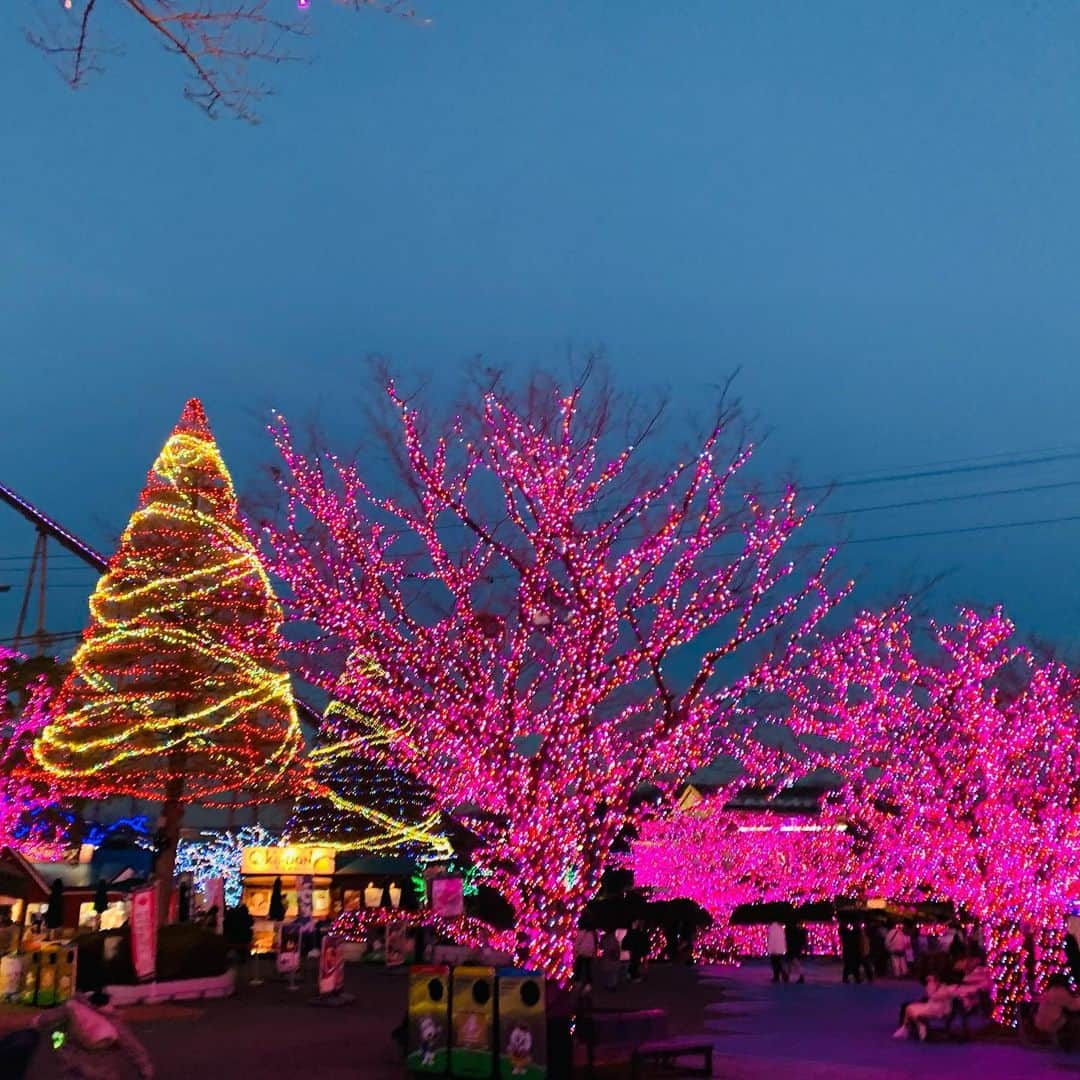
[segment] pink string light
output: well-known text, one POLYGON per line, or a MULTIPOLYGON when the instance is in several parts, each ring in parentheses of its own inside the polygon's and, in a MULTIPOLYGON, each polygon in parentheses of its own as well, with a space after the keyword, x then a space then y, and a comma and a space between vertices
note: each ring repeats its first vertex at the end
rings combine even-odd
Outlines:
POLYGON ((0 647, 0 792, 0 847, 11 847, 32 858, 44 860, 59 858, 63 848, 45 815, 56 800, 46 773, 34 766, 31 754, 34 741, 48 723, 53 694, 43 676, 30 683, 23 702, 17 702, 12 677, 16 665, 25 658, 12 650, 0 647))
POLYGON ((272 569, 290 586, 292 617, 306 628, 299 650, 305 676, 386 726, 379 759, 422 780, 440 806, 468 826, 479 844, 471 857, 516 911, 517 929, 530 941, 530 962, 561 980, 570 972, 575 928, 587 902, 595 895, 613 845, 636 818, 633 798, 643 778, 667 787, 727 747, 737 748, 750 771, 760 757, 738 723, 745 697, 785 671, 799 643, 847 592, 826 583, 832 550, 803 570, 784 550, 807 516, 791 486, 771 503, 736 492, 733 481, 751 454, 748 447, 724 458, 718 426, 691 459, 665 471, 653 484, 633 483, 634 446, 605 458, 599 436, 580 419, 581 389, 522 405, 492 392, 441 436, 425 439, 423 417, 390 385, 409 476, 398 495, 375 495, 354 463, 298 452, 283 418, 272 429, 285 463, 286 522, 267 529, 272 569), (697 650, 696 667, 677 681, 670 658, 697 650), (418 593, 430 602, 423 617, 413 602, 418 593), (512 582, 493 600, 491 582, 512 582), (742 677, 727 674, 737 661, 742 677))
POLYGON ((822 821, 848 822, 857 841, 856 866, 862 887, 893 899, 946 899, 981 923, 995 986, 995 1017, 1004 1024, 1018 1024, 1021 1003, 1039 992, 1061 957, 1065 912, 1080 880, 1080 717, 1077 712, 1078 680, 1063 664, 1040 657, 1015 641, 1015 629, 1000 607, 985 616, 962 608, 953 624, 931 624, 926 640, 913 634, 911 613, 901 604, 881 613, 862 613, 848 630, 813 650, 779 675, 793 703, 790 721, 800 737, 803 754, 793 769, 804 773, 822 764, 843 769, 845 781, 826 803, 822 821), (832 751, 811 748, 807 735, 835 741, 832 751))

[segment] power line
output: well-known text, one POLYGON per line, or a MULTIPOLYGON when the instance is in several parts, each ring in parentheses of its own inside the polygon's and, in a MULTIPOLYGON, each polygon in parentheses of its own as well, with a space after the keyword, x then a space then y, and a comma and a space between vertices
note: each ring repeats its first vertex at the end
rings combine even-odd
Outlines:
POLYGON ((879 504, 832 511, 815 511, 814 518, 827 517, 838 517, 869 512, 889 510, 1007 495, 1018 494, 1080 486, 1080 480, 1074 480, 1006 488, 1002 488, 979 492, 947 495, 883 504, 879 504))
MULTIPOLYGON (((1065 452, 1034 457, 1019 458, 1003 461, 992 461, 981 464, 960 465, 949 467, 930 469, 922 469, 900 473, 868 476, 817 484, 795 485, 799 491, 830 490, 845 487, 865 486, 945 476, 1023 467, 1080 458, 1080 451, 1065 452)), ((774 494, 787 489, 777 489, 774 494)))
POLYGON ((841 546, 864 543, 873 543, 918 538, 931 537, 1026 527, 1080 521, 1080 514, 1074 514, 1057 517, 987 524, 938 530, 931 530, 887 535, 883 536, 855 538, 844 542, 841 546))
MULTIPOLYGON (((52 642, 67 640, 73 640, 82 637, 82 631, 65 631, 63 632, 46 632, 43 636, 47 641, 52 642)), ((38 636, 33 633, 24 633, 19 640, 24 641, 32 641, 38 636)), ((18 640, 13 636, 7 637, 0 637, 0 644, 12 643, 18 640)))
MULTIPOLYGON (((56 560, 70 560, 80 567, 85 566, 89 569, 93 569, 84 560, 77 556, 64 552, 50 552, 48 558, 50 563, 56 560)), ((5 562, 16 561, 30 562, 32 559, 32 555, 15 555, 0 555, 0 560, 5 562)))

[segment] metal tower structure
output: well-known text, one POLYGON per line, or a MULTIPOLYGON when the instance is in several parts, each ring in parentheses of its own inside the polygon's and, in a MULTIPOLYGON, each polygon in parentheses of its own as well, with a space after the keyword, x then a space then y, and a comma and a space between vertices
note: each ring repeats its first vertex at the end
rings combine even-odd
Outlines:
POLYGON ((6 485, 0 484, 0 499, 33 525, 36 534, 33 552, 27 573, 12 644, 17 651, 23 643, 32 644, 37 655, 43 655, 52 639, 45 627, 49 544, 50 540, 100 573, 107 567, 107 558, 6 485), (33 630, 29 630, 31 607, 36 602, 33 618, 33 630))

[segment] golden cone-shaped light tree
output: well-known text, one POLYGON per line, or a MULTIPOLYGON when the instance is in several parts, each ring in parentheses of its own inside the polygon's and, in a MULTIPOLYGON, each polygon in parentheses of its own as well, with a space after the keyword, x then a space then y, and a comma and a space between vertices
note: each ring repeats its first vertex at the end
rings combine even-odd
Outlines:
POLYGON ((53 710, 53 719, 35 744, 35 756, 66 792, 93 797, 124 795, 163 802, 158 867, 164 912, 185 804, 245 805, 275 801, 296 795, 306 783, 303 741, 288 676, 279 659, 281 610, 240 513, 234 489, 199 401, 192 398, 151 469, 138 506, 90 601, 91 621, 53 710))

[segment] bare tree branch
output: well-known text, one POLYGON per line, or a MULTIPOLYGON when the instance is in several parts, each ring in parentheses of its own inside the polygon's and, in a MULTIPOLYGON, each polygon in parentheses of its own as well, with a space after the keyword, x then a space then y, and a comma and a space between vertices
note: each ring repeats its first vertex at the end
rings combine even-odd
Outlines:
MULTIPOLYGON (((270 15, 270 0, 123 0, 117 5, 154 33, 167 51, 180 56, 188 68, 188 81, 183 94, 212 117, 224 112, 250 122, 257 122, 256 105, 273 90, 254 76, 257 67, 302 59, 284 45, 289 40, 305 36, 308 30, 301 18, 311 0, 297 0, 298 15, 288 20, 270 15)), ((63 78, 71 88, 81 88, 90 74, 103 72, 100 57, 120 52, 98 28, 103 12, 96 0, 64 0, 61 20, 40 14, 40 28, 26 31, 28 42, 54 59, 63 78)), ((416 12, 401 0, 342 0, 355 10, 366 8, 412 20, 420 20, 416 12)))

